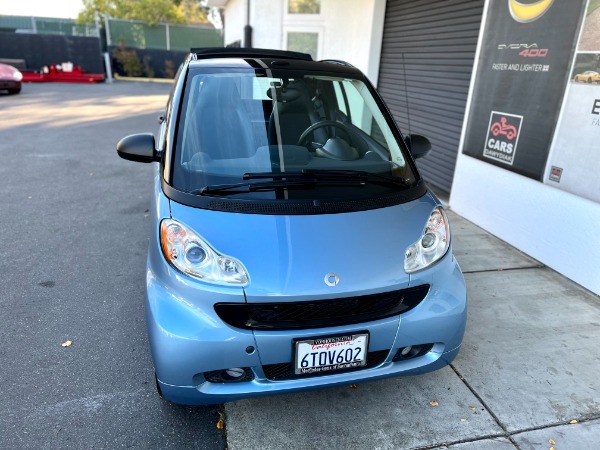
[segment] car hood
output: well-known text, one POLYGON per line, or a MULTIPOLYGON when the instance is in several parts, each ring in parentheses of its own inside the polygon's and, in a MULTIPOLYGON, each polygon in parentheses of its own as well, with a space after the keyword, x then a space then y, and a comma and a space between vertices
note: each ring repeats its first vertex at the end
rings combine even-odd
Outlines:
POLYGON ((407 247, 418 240, 432 210, 438 204, 429 193, 416 200, 387 208, 339 214, 303 215, 268 215, 231 213, 195 208, 171 201, 171 217, 189 226, 219 252, 237 259, 243 263, 249 273, 250 281, 245 288, 247 302, 289 301, 335 298, 350 295, 362 295, 407 287, 411 278, 403 270, 404 254, 407 247), (340 279, 336 286, 326 284, 327 274, 335 274, 340 279))

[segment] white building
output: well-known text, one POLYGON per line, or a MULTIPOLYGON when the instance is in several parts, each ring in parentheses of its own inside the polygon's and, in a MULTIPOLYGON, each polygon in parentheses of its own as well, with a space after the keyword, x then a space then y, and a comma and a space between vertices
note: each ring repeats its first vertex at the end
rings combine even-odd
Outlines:
POLYGON ((386 0, 284 0, 280 1, 264 0, 209 0, 209 6, 222 6, 225 12, 224 31, 224 45, 244 45, 244 27, 248 22, 252 28, 252 46, 256 48, 266 48, 299 51, 312 54, 313 59, 341 59, 351 63, 362 70, 376 84, 379 71, 379 61, 385 9, 386 0))

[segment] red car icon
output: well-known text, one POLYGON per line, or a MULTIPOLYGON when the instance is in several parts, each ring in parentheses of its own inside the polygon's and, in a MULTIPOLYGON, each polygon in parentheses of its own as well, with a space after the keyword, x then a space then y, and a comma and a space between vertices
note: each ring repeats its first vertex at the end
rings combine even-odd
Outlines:
POLYGON ((506 124, 507 120, 506 117, 502 117, 500 122, 494 122, 491 127, 491 132, 495 137, 501 134, 505 135, 508 140, 512 140, 517 134, 517 130, 514 126, 506 124))

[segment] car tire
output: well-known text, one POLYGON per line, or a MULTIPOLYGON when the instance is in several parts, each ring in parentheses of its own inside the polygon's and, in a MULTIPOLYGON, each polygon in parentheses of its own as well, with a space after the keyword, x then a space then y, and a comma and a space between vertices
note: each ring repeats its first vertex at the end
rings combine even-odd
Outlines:
POLYGON ((9 94, 17 94, 21 92, 21 87, 17 87, 19 88, 10 89, 8 90, 9 94))
POLYGON ((588 78, 587 83, 590 84, 592 83, 592 78, 588 78))

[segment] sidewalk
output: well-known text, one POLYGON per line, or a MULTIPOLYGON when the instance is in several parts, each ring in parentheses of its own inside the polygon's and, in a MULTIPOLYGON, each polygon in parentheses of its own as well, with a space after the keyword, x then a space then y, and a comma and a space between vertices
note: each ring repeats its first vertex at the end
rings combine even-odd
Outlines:
POLYGON ((356 389, 338 388, 306 393, 240 401, 225 405, 228 449, 400 449, 409 448, 494 449, 594 449, 600 446, 600 299, 450 211, 454 252, 466 277, 469 299, 468 327, 461 352, 451 367, 424 376, 400 378, 361 384, 356 389), (430 406, 434 399, 439 406, 430 406))

